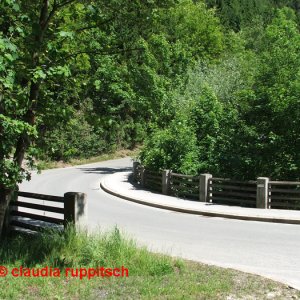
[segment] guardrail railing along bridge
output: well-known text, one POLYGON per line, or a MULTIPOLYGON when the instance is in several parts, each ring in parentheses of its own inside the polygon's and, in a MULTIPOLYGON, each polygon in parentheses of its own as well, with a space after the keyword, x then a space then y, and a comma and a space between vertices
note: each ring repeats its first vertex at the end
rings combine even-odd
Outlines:
POLYGON ((260 177, 252 181, 239 181, 226 178, 216 178, 209 174, 201 174, 198 176, 193 176, 174 173, 169 170, 155 171, 146 169, 138 162, 133 162, 133 177, 134 181, 143 187, 167 195, 175 196, 196 201, 227 205, 234 205, 246 207, 261 208, 267 209, 271 208, 290 209, 300 209, 300 182, 286 181, 272 181, 267 177, 260 177))
POLYGON ((77 227, 84 227, 87 223, 87 197, 85 193, 72 192, 68 192, 61 196, 54 196, 42 194, 23 192, 18 191, 12 197, 5 222, 6 231, 24 230, 36 232, 42 231, 46 228, 55 228, 63 230, 70 224, 71 224, 77 227))

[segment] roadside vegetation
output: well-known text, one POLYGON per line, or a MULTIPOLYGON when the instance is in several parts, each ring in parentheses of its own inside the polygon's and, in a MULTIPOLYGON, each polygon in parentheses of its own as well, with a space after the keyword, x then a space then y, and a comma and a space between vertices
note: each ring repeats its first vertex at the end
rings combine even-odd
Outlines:
POLYGON ((172 119, 165 127, 156 127, 146 141, 140 157, 144 165, 155 170, 160 169, 170 169, 176 172, 188 174, 210 173, 217 177, 224 177, 253 180, 260 176, 270 177, 274 180, 298 180, 300 172, 299 138, 300 130, 300 108, 299 104, 300 82, 299 72, 300 68, 300 34, 295 11, 287 8, 275 11, 269 20, 261 19, 249 26, 245 25, 235 33, 232 32, 224 38, 231 44, 230 49, 223 53, 216 63, 201 61, 191 68, 188 73, 186 85, 172 97, 177 109, 172 119))
MULTIPOLYGON (((209 172, 216 176, 246 179, 267 176, 273 179, 299 180, 300 168, 300 9, 298 0, 136 0, 132 1, 78 0, 0 0, 0 233, 12 193, 23 180, 30 180, 30 171, 37 163, 40 169, 97 161, 117 157, 120 149, 134 150, 139 145, 144 145, 139 157, 144 165, 151 169, 163 168, 186 174, 209 172)), ((300 295, 280 284, 259 277, 156 255, 135 246, 133 242, 124 239, 116 232, 98 237, 83 235, 76 236, 71 232, 61 236, 57 234, 30 237, 12 237, 0 244, 0 262, 10 268, 23 264, 36 267, 48 264, 62 268, 121 263, 130 269, 130 277, 123 279, 72 280, 44 278, 1 278, 0 298, 11 299, 64 299, 125 298, 208 299, 273 299, 286 299, 300 295)))
POLYGON ((1 287, 0 294, 0 299, 140 299, 300 299, 300 292, 281 284, 259 276, 252 275, 229 269, 225 269, 151 253, 144 248, 137 247, 134 241, 122 236, 117 228, 112 232, 95 235, 88 235, 83 232, 77 235, 71 228, 63 234, 55 231, 33 236, 20 235, 12 237, 2 242, 0 248, 0 265, 6 267, 10 270, 21 267, 34 268, 42 268, 46 266, 54 268, 60 268, 62 272, 60 277, 14 277, 10 274, 0 278, 1 287), (125 266, 129 271, 129 277, 95 277, 90 279, 73 277, 65 277, 63 270, 67 268, 93 268, 101 267, 111 268, 125 266))
POLYGON ((184 0, 114 1, 45 0, 35 1, 2 0, 0 4, 0 201, 0 231, 8 201, 6 196, 22 181, 30 178, 29 170, 39 161, 41 168, 51 167, 52 162, 72 163, 124 149, 135 149, 137 145, 145 144, 140 156, 144 166, 154 169, 165 168, 182 173, 191 174, 209 172, 216 176, 236 177, 240 179, 252 179, 258 176, 268 176, 274 179, 299 179, 300 158, 299 119, 299 78, 300 60, 299 5, 297 0, 253 0, 249 1, 221 0, 184 0))

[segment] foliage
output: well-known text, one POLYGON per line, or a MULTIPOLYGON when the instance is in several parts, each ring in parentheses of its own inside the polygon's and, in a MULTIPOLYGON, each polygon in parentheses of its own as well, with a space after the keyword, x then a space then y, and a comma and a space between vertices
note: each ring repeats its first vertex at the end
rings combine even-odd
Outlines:
POLYGON ((297 151, 298 146, 299 50, 299 5, 293 0, 273 1, 269 0, 257 1, 214 0, 200 1, 185 0, 153 1, 130 1, 125 4, 121 1, 46 1, 40 2, 5 0, 0 3, 0 134, 1 138, 0 159, 1 176, 0 187, 13 187, 27 176, 23 160, 32 164, 33 158, 60 160, 92 156, 122 148, 132 148, 147 139, 140 157, 152 168, 169 168, 186 173, 210 171, 216 174, 247 178, 262 175, 293 178, 297 177, 299 162, 297 151), (277 7, 290 6, 279 11, 277 7), (268 159, 271 152, 274 160, 268 159))
POLYGON ((297 14, 298 24, 300 20, 300 6, 298 0, 206 0, 208 7, 215 7, 218 15, 225 26, 236 31, 242 30, 246 27, 251 26, 258 20, 260 20, 267 24, 271 21, 275 14, 276 9, 285 7, 289 7, 293 9, 297 14))
MULTIPOLYGON (((120 101, 121 111, 117 109, 114 101, 108 109, 109 117, 104 110, 93 119, 89 115, 89 111, 81 109, 91 102, 88 94, 92 87, 99 92, 99 83, 107 79, 100 73, 96 78, 91 75, 99 68, 105 69, 106 74, 117 74, 122 78, 123 74, 118 72, 119 65, 126 62, 128 53, 134 52, 134 45, 151 27, 148 20, 154 9, 166 8, 173 3, 166 1, 162 4, 155 1, 143 1, 129 2, 125 6, 118 0, 109 5, 105 0, 96 4, 92 1, 45 1, 37 2, 4 0, 0 5, 0 78, 1 150, 0 154, 1 174, 0 188, 12 187, 24 178, 23 160, 32 161, 31 153, 42 153, 45 158, 66 159, 83 155, 96 154, 110 149, 115 146, 131 146, 140 140, 142 136, 130 138, 132 133, 139 135, 142 126, 134 124, 132 115, 128 113, 128 107, 125 102, 131 101, 132 92, 126 95, 126 87, 121 80, 118 85, 114 78, 110 77, 108 94, 102 94, 100 98, 104 103, 107 98, 119 97, 120 101), (115 65, 112 63, 115 55, 119 56, 119 63, 115 65), (107 134, 112 127, 117 128, 114 135, 107 134), (105 64, 105 56, 110 56, 109 62, 105 64), (108 141, 109 147, 104 146, 108 141), (35 141, 38 132, 39 138, 35 141)), ((92 112, 98 104, 96 100, 91 107, 92 112)))
POLYGON ((299 106, 300 84, 299 80, 300 58, 300 34, 292 11, 288 9, 279 10, 271 24, 267 27, 262 40, 263 44, 259 54, 260 60, 258 67, 258 73, 255 84, 253 87, 253 109, 245 114, 245 120, 250 124, 256 128, 257 134, 256 144, 261 154, 258 158, 257 169, 260 172, 267 172, 272 176, 276 178, 299 178, 299 167, 300 159, 298 150, 299 148, 299 106), (272 152, 272 160, 268 159, 272 152))
POLYGON ((140 158, 144 165, 151 169, 156 170, 160 168, 165 169, 169 169, 186 174, 194 174, 198 169, 198 164, 199 160, 198 155, 198 150, 196 144, 196 136, 192 130, 188 125, 187 121, 181 118, 175 118, 168 127, 169 128, 155 130, 153 134, 148 138, 140 154, 140 158))
MULTIPOLYGON (((35 112, 36 124, 39 136, 35 145, 41 159, 67 159, 98 154, 120 148, 132 148, 143 141, 152 123, 162 127, 175 116, 175 109, 171 100, 174 87, 183 86, 186 75, 186 69, 200 58, 215 58, 222 52, 223 36, 218 19, 203 4, 185 0, 177 3, 173 1, 145 1, 130 2, 124 6, 121 1, 116 1, 111 5, 105 2, 81 4, 74 0, 70 5, 60 8, 52 18, 51 27, 45 34, 38 65, 31 74, 34 82, 39 82, 39 97, 35 112), (80 122, 84 125, 86 133, 90 132, 91 138, 86 137, 86 146, 82 149, 82 135, 78 134, 80 122), (193 39, 187 39, 187 33, 192 27, 193 39), (80 114, 80 121, 76 121, 80 114)), ((20 60, 25 61, 24 52, 32 55, 33 45, 24 43, 25 39, 30 39, 34 32, 30 32, 29 23, 38 17, 38 5, 19 6, 20 10, 28 14, 28 18, 20 19, 19 23, 25 28, 23 36, 16 41, 25 51, 21 53, 20 60)), ((28 77, 30 65, 21 64, 23 76, 28 77)), ((30 57, 26 57, 26 62, 30 61, 30 57)))
MULTIPOLYGON (((259 176, 269 176, 274 179, 299 179, 299 127, 299 100, 300 36, 295 16, 292 10, 286 8, 276 12, 276 15, 267 27, 262 27, 257 41, 252 40, 252 34, 250 29, 226 37, 235 42, 237 46, 228 48, 229 53, 225 54, 216 64, 200 63, 190 71, 186 87, 182 92, 178 92, 176 103, 178 111, 178 115, 188 121, 186 134, 196 135, 196 144, 199 161, 193 163, 197 172, 210 172, 216 176, 229 177, 241 179, 253 179, 259 176), (250 39, 243 42, 246 37, 250 39)), ((172 152, 172 145, 168 152, 165 146, 154 141, 159 135, 159 131, 153 133, 145 145, 144 153, 157 153, 160 162, 165 167, 165 159, 169 157, 172 152)), ((143 163, 147 165, 149 161, 144 154, 141 158, 143 163)), ((176 172, 183 166, 176 164, 176 172)))
MULTIPOLYGON (((22 103, 23 99, 22 94, 23 90, 21 86, 16 83, 17 79, 17 74, 14 67, 19 56, 20 52, 14 41, 6 36, 5 31, 6 29, 12 37, 14 34, 21 35, 22 33, 22 27, 7 27, 12 19, 3 19, 1 16, 0 23, 5 29, 1 32, 0 30, 0 137, 1 141, 0 146, 0 170, 2 175, 0 177, 0 188, 4 186, 8 188, 16 187, 14 186, 30 175, 22 167, 15 162, 11 160, 11 155, 14 149, 19 136, 26 132, 31 136, 36 136, 36 130, 34 126, 32 126, 16 117, 22 115, 22 103)), ((5 2, 0 4, 0 14, 7 9, 11 14, 19 12, 19 5, 14 5, 7 8, 5 2)))
POLYGON ((39 159, 47 160, 47 159, 68 161, 72 158, 85 157, 90 157, 102 152, 106 148, 104 140, 99 133, 94 132, 92 127, 87 122, 82 114, 74 114, 72 118, 67 122, 56 124, 56 127, 51 131, 47 130, 39 139, 43 139, 43 149, 38 156, 39 159))

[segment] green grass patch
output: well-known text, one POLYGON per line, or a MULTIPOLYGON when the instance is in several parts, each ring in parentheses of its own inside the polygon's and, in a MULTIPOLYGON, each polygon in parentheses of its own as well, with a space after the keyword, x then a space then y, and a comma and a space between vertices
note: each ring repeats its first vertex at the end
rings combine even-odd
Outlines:
POLYGON ((172 258, 168 256, 151 253, 145 248, 137 247, 135 241, 123 237, 117 228, 111 232, 94 235, 89 235, 83 232, 77 235, 72 228, 63 233, 51 231, 44 234, 32 236, 22 235, 16 235, 1 242, 0 250, 0 266, 5 266, 9 271, 7 277, 0 277, 0 299, 286 299, 290 297, 297 300, 300 295, 298 291, 291 289, 286 286, 261 277, 240 272, 172 258), (70 268, 95 268, 99 267, 112 268, 123 266, 129 270, 129 277, 94 277, 90 279, 77 277, 65 276, 65 269, 70 268), (27 277, 23 276, 15 277, 10 273, 13 268, 41 268, 46 267, 59 268, 61 277, 27 277))

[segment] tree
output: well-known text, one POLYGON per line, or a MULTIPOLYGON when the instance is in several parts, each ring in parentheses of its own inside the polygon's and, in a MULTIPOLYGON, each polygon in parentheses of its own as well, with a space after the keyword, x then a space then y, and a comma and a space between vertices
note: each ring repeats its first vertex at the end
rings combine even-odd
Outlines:
MULTIPOLYGON (((177 113, 169 130, 173 128, 174 124, 183 118, 188 121, 185 126, 186 132, 190 131, 192 141, 196 135, 196 151, 194 145, 192 152, 197 154, 198 161, 192 160, 198 172, 211 172, 216 176, 225 176, 241 179, 253 179, 259 176, 269 176, 275 179, 299 179, 300 158, 299 151, 300 144, 299 133, 300 109, 299 105, 300 87, 299 77, 300 63, 300 35, 294 12, 290 9, 286 8, 277 11, 272 21, 260 34, 259 42, 245 41, 241 43, 238 39, 231 39, 238 42, 233 48, 216 63, 200 64, 190 72, 186 86, 177 98, 177 113), (247 49, 251 45, 252 49, 247 49)), ((143 161, 150 166, 154 161, 158 169, 160 161, 165 166, 171 166, 174 161, 178 172, 184 165, 184 160, 180 164, 173 154, 173 148, 179 148, 178 152, 182 153, 183 149, 175 146, 181 142, 176 139, 176 144, 169 148, 161 142, 161 136, 166 135, 168 140, 167 129, 162 132, 156 132, 147 144, 142 157, 143 161), (147 157, 144 153, 153 155, 147 157)), ((177 137, 185 141, 185 137, 178 133, 177 137)))
POLYGON ((165 1, 161 5, 160 1, 131 1, 125 4, 121 1, 109 1, 51 0, 29 1, 5 0, 0 2, 0 51, 1 55, 0 104, 0 130, 1 138, 0 165, 1 169, 0 186, 0 232, 2 229, 3 219, 8 203, 5 196, 21 182, 28 174, 23 164, 26 152, 26 161, 31 162, 30 152, 35 151, 34 142, 37 131, 45 123, 51 125, 59 120, 69 121, 72 114, 72 108, 80 103, 81 94, 87 81, 85 78, 90 67, 90 62, 94 56, 112 55, 116 53, 129 53, 140 49, 132 49, 132 41, 136 39, 136 35, 147 35, 150 29, 148 21, 154 9, 170 5, 174 1, 165 1))
POLYGON ((223 25, 237 32, 247 27, 251 27, 256 23, 258 19, 267 24, 271 22, 276 13, 276 9, 279 9, 285 7, 290 7, 296 12, 298 25, 300 20, 300 4, 298 0, 205 0, 209 8, 216 7, 217 13, 221 20, 223 25))
POLYGON ((258 74, 253 89, 252 103, 253 109, 245 115, 246 123, 256 127, 257 133, 256 143, 258 151, 256 160, 257 172, 268 174, 274 178, 299 179, 300 158, 299 153, 299 116, 300 109, 299 105, 300 85, 299 77, 300 63, 300 35, 293 10, 287 9, 277 10, 277 15, 266 29, 259 52, 260 63, 258 69, 258 74), (268 159, 271 155, 272 159, 268 159))

